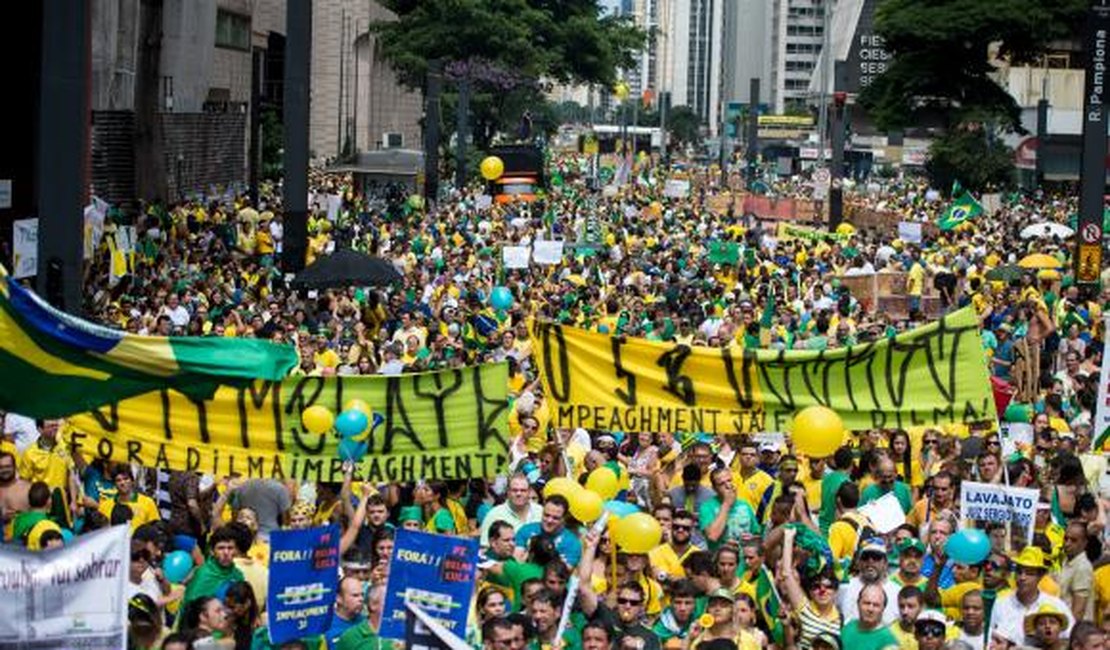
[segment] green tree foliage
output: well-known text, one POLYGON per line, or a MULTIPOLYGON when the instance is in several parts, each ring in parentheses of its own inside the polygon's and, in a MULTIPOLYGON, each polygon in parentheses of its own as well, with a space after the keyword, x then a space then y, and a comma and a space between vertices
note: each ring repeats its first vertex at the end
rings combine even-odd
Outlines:
POLYGON ((262 130, 262 178, 269 180, 276 180, 280 178, 283 172, 283 125, 279 118, 276 110, 270 106, 262 110, 260 119, 262 130))
POLYGON ((669 134, 671 144, 675 146, 684 146, 699 143, 701 139, 700 134, 701 119, 689 106, 677 106, 668 111, 666 118, 666 127, 669 134))
POLYGON ((894 129, 921 122, 924 115, 936 115, 948 127, 975 121, 995 122, 1004 129, 1020 130, 1020 110, 1010 95, 988 76, 995 70, 990 62, 992 55, 1018 64, 1034 60, 1052 40, 1077 35, 1084 15, 1086 0, 880 0, 876 13, 876 30, 885 39, 887 51, 893 56, 887 68, 862 94, 861 101, 881 129, 894 129))
POLYGON ((965 188, 978 193, 992 187, 999 188, 1013 184, 1013 150, 996 138, 989 138, 982 128, 954 128, 935 140, 930 147, 926 168, 934 187, 950 187, 957 178, 965 188))
POLYGON ((498 139, 516 141, 523 111, 531 113, 533 136, 555 131, 562 117, 544 98, 545 84, 552 82, 594 83, 608 88, 615 82, 617 69, 631 66, 646 41, 646 34, 625 18, 601 17, 595 0, 382 0, 381 4, 395 14, 397 19, 377 22, 371 27, 378 35, 382 55, 397 72, 401 83, 413 89, 422 89, 430 61, 438 59, 445 65, 442 99, 441 146, 446 146, 456 127, 457 88, 461 79, 468 79, 471 87, 469 118, 472 147, 482 152, 498 139))
POLYGON ((421 88, 428 61, 439 58, 446 62, 478 60, 485 61, 524 77, 553 79, 562 82, 596 83, 608 86, 614 83, 617 69, 634 64, 634 54, 644 46, 646 35, 625 18, 601 17, 595 0, 384 0, 382 4, 398 16, 396 20, 376 22, 373 28, 380 36, 382 53, 398 72, 403 83, 413 88, 421 88))

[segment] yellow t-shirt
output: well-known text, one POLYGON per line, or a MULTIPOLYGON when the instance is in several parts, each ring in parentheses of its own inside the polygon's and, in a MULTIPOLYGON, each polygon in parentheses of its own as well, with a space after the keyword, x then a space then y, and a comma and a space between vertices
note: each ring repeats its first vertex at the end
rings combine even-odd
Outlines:
POLYGON ((44 449, 36 444, 28 447, 20 457, 18 464, 18 472, 20 477, 29 482, 43 481, 52 489, 66 489, 68 483, 69 473, 74 467, 73 461, 68 452, 61 447, 60 445, 50 450, 44 449))
POLYGON ((962 611, 961 609, 963 596, 970 591, 983 589, 980 581, 971 581, 959 583, 949 588, 940 590, 941 605, 944 610, 944 614, 950 619, 957 622, 962 621, 962 611))
POLYGON ((335 351, 330 348, 326 348, 323 352, 318 352, 314 354, 314 361, 317 367, 324 368, 324 367, 335 368, 340 364, 340 357, 335 351))
POLYGON ((1096 624, 1101 625, 1103 621, 1103 612, 1110 604, 1110 564, 1097 568, 1093 574, 1093 588, 1095 600, 1095 606, 1094 611, 1096 624))
MULTIPOLYGON (((123 503, 131 509, 132 515, 130 526, 133 531, 145 523, 161 520, 161 516, 156 504, 149 496, 135 492, 132 499, 123 503)), ((115 498, 100 499, 97 510, 106 517, 110 519, 114 507, 119 501, 115 498)))
POLYGON ((661 544, 648 552, 648 558, 651 566, 655 569, 664 572, 673 579, 682 578, 687 577, 681 562, 688 556, 699 549, 691 545, 681 557, 677 555, 672 547, 668 544, 661 544))
POLYGON ((899 622, 895 622, 889 626, 890 631, 892 632, 898 643, 898 647, 902 650, 918 650, 918 644, 916 640, 914 631, 912 628, 908 631, 903 631, 899 622))
POLYGON ((920 263, 915 262, 907 274, 907 294, 911 296, 921 296, 923 292, 925 273, 924 267, 920 263))
POLYGON ((775 480, 769 475, 761 470, 758 470, 745 480, 738 471, 733 473, 734 484, 736 488, 737 496, 746 500, 754 512, 759 506, 763 495, 766 490, 775 480))
POLYGON ((858 533, 850 524, 844 521, 836 521, 829 527, 828 534, 829 545, 835 560, 840 561, 852 557, 856 548, 858 533))

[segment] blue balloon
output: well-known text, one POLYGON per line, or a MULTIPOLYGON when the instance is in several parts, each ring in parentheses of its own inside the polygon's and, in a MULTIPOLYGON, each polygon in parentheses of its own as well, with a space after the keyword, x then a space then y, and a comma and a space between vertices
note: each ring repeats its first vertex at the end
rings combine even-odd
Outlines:
POLYGON ((193 559, 190 554, 182 550, 175 550, 165 556, 162 563, 163 574, 170 583, 180 583, 186 578, 193 567, 193 559))
POLYGON ((368 443, 365 441, 355 441, 349 438, 345 438, 340 441, 337 452, 338 457, 342 460, 346 461, 359 462, 368 451, 368 443))
POLYGON ((175 549, 190 553, 197 545, 197 539, 189 535, 179 534, 173 536, 173 543, 175 549))
POLYGON ((356 436, 364 432, 369 425, 369 420, 366 414, 355 409, 349 409, 342 412, 336 417, 334 426, 339 433, 345 438, 356 436))
POLYGON ((490 303, 495 309, 502 310, 507 310, 513 305, 513 296, 510 290, 503 286, 498 286, 493 289, 491 294, 490 303))
POLYGON ((965 528, 950 536, 945 546, 945 554, 957 563, 972 565, 980 563, 988 557, 991 551, 990 539, 984 531, 972 528, 965 528))
POLYGON ((609 500, 604 503, 604 509, 612 514, 616 518, 622 518, 628 515, 636 513, 640 511, 636 505, 626 501, 614 500, 609 500))
POLYGON ((65 528, 61 528, 61 533, 63 540, 63 545, 69 545, 75 536, 72 530, 65 528))

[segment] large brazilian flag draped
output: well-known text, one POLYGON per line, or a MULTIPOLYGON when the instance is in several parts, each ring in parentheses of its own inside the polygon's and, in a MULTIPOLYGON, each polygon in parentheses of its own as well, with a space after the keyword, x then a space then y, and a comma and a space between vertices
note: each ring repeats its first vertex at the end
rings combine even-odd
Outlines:
POLYGON ((220 384, 244 385, 254 379, 280 380, 298 363, 295 348, 252 339, 138 336, 96 325, 59 311, 16 282, 0 266, 0 408, 36 418, 57 418, 87 411, 115 401, 164 388, 172 388, 201 400, 212 396, 220 384))

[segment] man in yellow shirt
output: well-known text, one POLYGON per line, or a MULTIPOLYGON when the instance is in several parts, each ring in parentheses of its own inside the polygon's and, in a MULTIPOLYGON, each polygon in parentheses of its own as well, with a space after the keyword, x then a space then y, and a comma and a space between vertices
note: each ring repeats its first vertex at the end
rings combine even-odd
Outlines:
POLYGON ((762 497, 767 488, 774 483, 774 479, 768 474, 758 468, 759 455, 756 443, 749 441, 744 441, 739 446, 737 453, 739 466, 734 476, 737 497, 746 501, 754 513, 758 508, 762 497))
POLYGON ((41 481, 46 483, 52 493, 60 494, 65 506, 66 524, 70 523, 69 518, 71 514, 69 505, 72 499, 78 498, 81 492, 76 475, 74 461, 64 445, 58 444, 58 433, 61 420, 44 420, 36 423, 40 431, 40 437, 22 453, 18 462, 18 476, 30 483, 41 481))
POLYGON ((686 577, 682 563, 693 553, 704 549, 693 542, 693 532, 697 524, 694 516, 691 512, 684 510, 677 510, 673 516, 669 541, 649 551, 648 558, 652 567, 657 571, 659 578, 667 582, 673 582, 686 577))
POLYGON ((130 525, 133 531, 145 523, 160 520, 160 514, 156 504, 150 497, 135 491, 134 486, 134 479, 129 467, 121 464, 117 466, 113 474, 113 480, 118 491, 115 496, 102 499, 99 504, 98 510, 111 521, 113 513, 117 505, 125 505, 131 510, 130 525))
POLYGON ((915 314, 920 314, 922 297, 926 272, 924 267, 919 258, 919 254, 915 252, 911 253, 913 257, 909 264, 906 281, 906 293, 909 299, 909 312, 913 318, 915 314))

